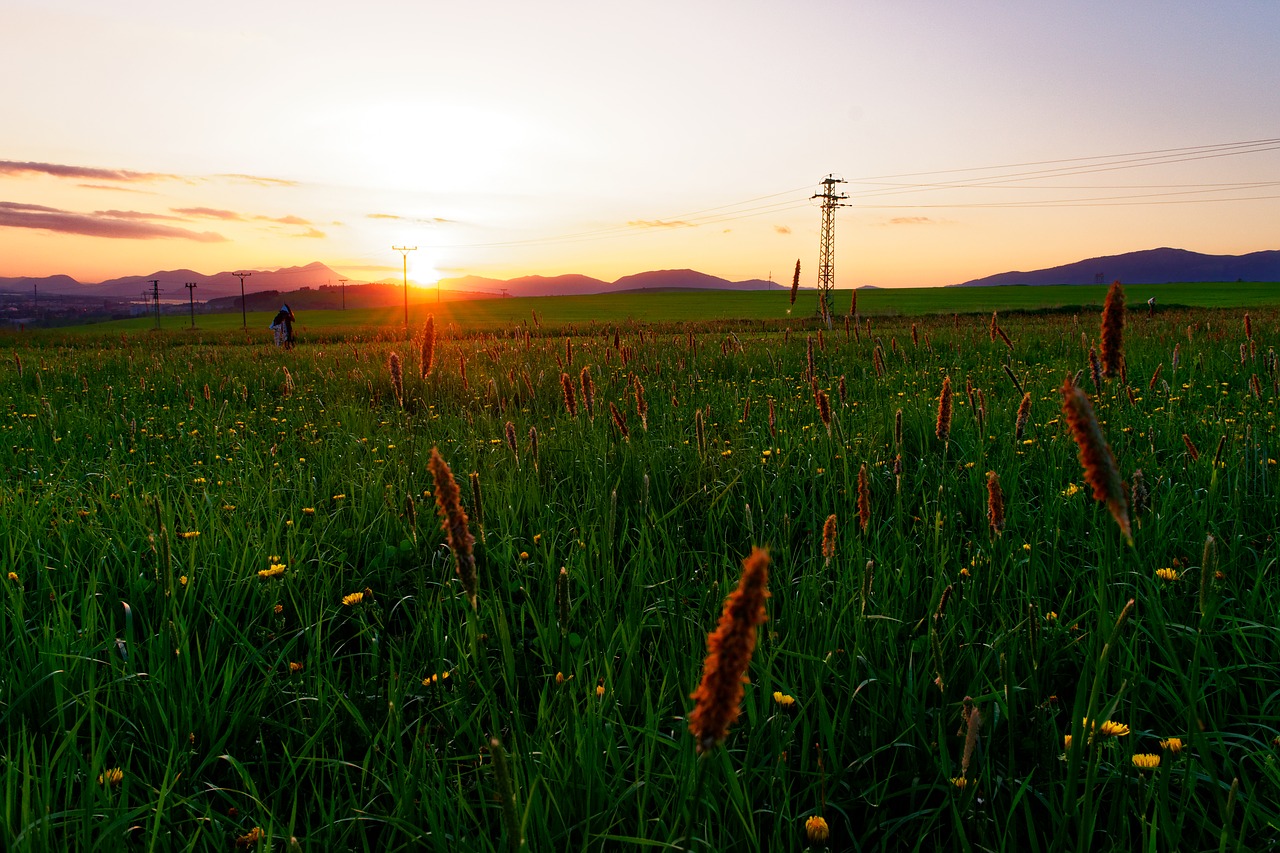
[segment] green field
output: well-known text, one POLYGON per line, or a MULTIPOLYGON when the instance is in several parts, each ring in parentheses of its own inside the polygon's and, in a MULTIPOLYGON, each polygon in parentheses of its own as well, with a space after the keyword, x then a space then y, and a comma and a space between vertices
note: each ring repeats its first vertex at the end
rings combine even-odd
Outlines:
MULTIPOLYGON (((1241 309, 1167 307, 1148 318, 1143 287, 1130 288, 1123 375, 1093 383, 1088 354, 1100 337, 1097 310, 1000 315, 1008 345, 990 329, 993 308, 1043 308, 1055 288, 860 292, 866 323, 819 332, 803 295, 786 330, 786 294, 669 294, 415 306, 412 342, 401 341, 398 312, 299 316, 301 345, 285 352, 268 345, 267 315, 250 317, 251 342, 238 334, 239 316, 199 317, 199 332, 141 333, 138 324, 0 336, 0 543, 5 561, 0 672, 0 779, 5 850, 520 850, 760 850, 820 849, 805 823, 822 816, 831 850, 1262 850, 1280 845, 1280 556, 1276 413, 1280 319, 1272 286, 1226 285, 1221 295, 1252 306, 1248 340, 1241 309), (722 743, 700 757, 688 725, 709 639, 752 546, 770 549, 769 598, 738 717, 722 743), (1062 409, 1064 376, 1086 388, 1132 499, 1146 486, 1129 545, 1086 481, 1062 409), (478 609, 469 606, 437 515, 428 458, 435 447, 453 469, 476 541, 478 609), (1008 514, 999 532, 988 520, 988 471, 998 475, 1008 514), (422 322, 431 310, 439 330, 429 375, 422 376, 422 322), (939 437, 939 395, 947 376, 954 391, 949 434, 939 437), (1020 438, 1014 420, 1025 390, 1031 414, 1020 438), (823 531, 834 516, 834 554, 824 558, 823 531), (591 412, 579 376, 585 366, 594 380, 591 412), (403 368, 398 392, 388 366, 393 352, 403 368), (831 405, 828 429, 816 404, 819 390, 831 405), (576 413, 567 408, 561 376, 570 378, 576 413)), ((1098 288, 1069 290, 1101 303, 1098 288)))
MULTIPOLYGON (((410 327, 418 327, 430 313, 446 328, 450 322, 459 330, 494 330, 532 321, 532 311, 547 325, 635 322, 647 323, 700 322, 715 320, 807 320, 816 313, 817 299, 815 291, 803 290, 792 308, 788 292, 718 291, 643 291, 606 295, 418 302, 410 304, 410 327)), ((1010 286, 982 288, 923 288, 859 290, 858 312, 867 316, 987 313, 997 311, 1091 310, 1102 307, 1106 286, 1065 286, 1031 287, 1010 286)), ((1130 303, 1138 307, 1154 296, 1159 308, 1186 307, 1246 308, 1280 305, 1280 283, 1180 283, 1159 285, 1138 285, 1127 288, 1130 303)), ((404 325, 403 308, 303 312, 299 314, 299 334, 328 333, 342 329, 404 325)), ((242 328, 242 317, 237 313, 196 316, 197 331, 229 331, 242 328)), ((154 319, 138 318, 80 327, 85 330, 141 331, 154 328, 154 319)), ((247 327, 256 338, 269 339, 268 327, 274 312, 250 312, 247 327)), ((190 329, 189 315, 162 316, 163 330, 190 329)), ((836 291, 836 311, 847 314, 852 292, 836 291)))

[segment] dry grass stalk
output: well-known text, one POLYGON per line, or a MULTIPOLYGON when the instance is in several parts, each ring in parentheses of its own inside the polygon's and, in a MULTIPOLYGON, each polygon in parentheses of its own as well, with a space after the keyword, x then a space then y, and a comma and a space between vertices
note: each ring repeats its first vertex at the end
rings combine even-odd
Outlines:
POLYGON ((1112 378, 1118 374, 1123 356, 1123 337, 1125 298, 1120 282, 1116 280, 1111 286, 1107 294, 1102 314, 1100 341, 1101 353, 1105 377, 1112 378))
POLYGON ((990 470, 987 475, 988 502, 987 517, 992 536, 997 538, 1002 532, 1005 525, 1005 504, 1003 492, 996 472, 990 470))
POLYGON ((903 441, 903 410, 900 408, 896 410, 894 418, 894 436, 895 446, 900 449, 903 441))
POLYGON ((945 376, 939 398, 935 435, 945 445, 948 441, 951 428, 952 412, 952 392, 950 376, 945 376))
MULTIPOLYGON (((694 420, 696 445, 700 453, 704 453, 706 448, 704 420, 701 408, 695 411, 695 416, 694 420)), ((771 402, 771 415, 772 413, 772 400, 771 402)))
POLYGON ((1139 521, 1147 506, 1149 492, 1141 469, 1136 469, 1133 473, 1129 490, 1130 499, 1132 503, 1131 507, 1134 519, 1139 521))
POLYGON ((1197 462, 1200 455, 1198 449, 1188 434, 1184 433, 1182 439, 1192 462, 1197 462))
POLYGON ((422 340, 420 352, 420 375, 424 380, 430 373, 433 366, 435 343, 435 330, 434 315, 429 315, 423 330, 422 340))
POLYGON ((768 410, 768 424, 770 432, 772 438, 776 438, 777 431, 776 426, 775 404, 773 398, 767 398, 768 410))
POLYGON ((829 565, 835 553, 837 529, 837 516, 831 513, 826 520, 823 527, 822 551, 824 558, 824 565, 829 565))
POLYGON ((1018 388, 1018 393, 1026 393, 1023 388, 1023 383, 1018 382, 1018 377, 1015 377, 1014 372, 1010 369, 1010 365, 1004 365, 1006 377, 1009 377, 1010 382, 1014 384, 1014 388, 1018 388))
POLYGON ((506 442, 516 461, 518 464, 519 458, 516 431, 514 423, 510 421, 506 421, 504 429, 504 433, 506 442))
POLYGON ((797 260, 793 276, 793 280, 790 295, 790 304, 794 306, 798 291, 801 267, 799 258, 797 260))
POLYGON ((1018 408, 1015 423, 1015 443, 1021 442, 1029 419, 1031 407, 1031 396, 1029 392, 1023 394, 1021 401, 1018 408))
POLYGON ((469 476, 470 483, 473 499, 473 512, 477 524, 481 529, 483 538, 483 505, 481 484, 478 472, 473 471, 469 476))
POLYGON ((1245 312, 1243 321, 1245 337, 1252 342, 1253 337, 1253 333, 1250 315, 1248 312, 1245 312))
POLYGON ((535 426, 531 426, 529 432, 530 451, 536 471, 539 466, 539 440, 537 431, 535 426))
POLYGON ((1163 365, 1161 362, 1154 371, 1150 379, 1148 386, 1148 391, 1154 390, 1155 387, 1160 377, 1163 365))
POLYGON ((642 427, 647 433, 647 420, 648 406, 645 394, 644 388, 636 374, 632 374, 632 380, 635 402, 637 413, 641 421, 642 427))
POLYGON ((1095 395, 1100 395, 1103 381, 1102 366, 1095 349, 1091 346, 1088 352, 1088 357, 1090 374, 1095 390, 1095 395))
POLYGON ((392 387, 398 406, 403 408, 403 377, 401 363, 397 353, 393 352, 389 354, 388 367, 392 387))
POLYGON ((570 417, 576 417, 577 411, 577 406, 575 393, 573 383, 568 373, 562 372, 560 378, 562 393, 566 410, 570 417))
POLYGON ((624 439, 629 441, 629 430, 623 415, 611 400, 609 404, 610 415, 614 424, 624 439))
POLYGON ((580 381, 583 397, 583 403, 590 418, 594 418, 594 388, 589 368, 590 367, 584 366, 580 374, 580 381))
POLYGON ((1113 454, 1103 435, 1087 394, 1069 381, 1065 381, 1061 389, 1063 396, 1063 411, 1073 436, 1079 448, 1079 457, 1086 479, 1093 488, 1094 499, 1105 502, 1126 539, 1132 544, 1132 537, 1126 495, 1113 454))
POLYGON ((846 378, 843 374, 839 377, 838 384, 838 392, 841 405, 845 405, 847 398, 846 378))
POLYGON ((832 421, 830 404, 828 395, 823 391, 819 389, 816 393, 816 402, 820 418, 830 436, 832 430, 832 421))
POLYGON ((996 331, 998 327, 997 322, 997 312, 993 311, 990 322, 989 331, 989 338, 993 343, 996 339, 997 333, 996 331))
POLYGON ((1009 350, 1013 350, 1013 343, 1002 327, 997 326, 996 329, 998 335, 1009 350))
POLYGON ((965 723, 966 728, 964 748, 961 765, 961 776, 967 776, 970 764, 977 747, 979 733, 983 723, 983 719, 979 709, 970 698, 966 696, 965 703, 970 706, 965 723))
MULTIPOLYGON (((448 543, 455 560, 455 570, 474 610, 477 606, 478 585, 475 559, 473 553, 474 539, 468 529, 468 517, 461 504, 460 491, 447 464, 437 449, 433 447, 428 465, 433 477, 437 508, 448 543)), ((478 481, 473 478, 473 489, 478 481)))
POLYGON ((769 597, 768 586, 769 555, 765 549, 753 548, 751 555, 744 561, 741 579, 736 589, 726 599, 717 629, 708 636, 708 651, 700 684, 691 695, 696 704, 689 718, 689 729, 695 738, 698 752, 704 754, 723 741, 740 712, 748 668, 756 645, 757 627, 767 619, 765 601, 769 597))
POLYGON ((862 463, 859 471, 857 487, 857 505, 860 529, 864 535, 867 533, 871 518, 870 498, 866 464, 862 463))
POLYGON ((850 307, 848 316, 853 319, 856 331, 857 321, 857 291, 855 288, 852 292, 850 307))

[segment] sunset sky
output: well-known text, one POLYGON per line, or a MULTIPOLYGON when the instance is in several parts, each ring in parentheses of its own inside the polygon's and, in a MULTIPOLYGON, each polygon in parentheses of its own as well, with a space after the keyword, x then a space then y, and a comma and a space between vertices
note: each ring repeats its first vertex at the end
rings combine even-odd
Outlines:
POLYGON ((116 2, 0 0, 0 276, 71 274, 83 282, 166 269, 268 269, 320 261, 357 280, 399 275, 401 260, 392 245, 420 246, 410 257, 410 277, 424 283, 442 276, 581 273, 609 280, 642 270, 689 267, 726 278, 787 280, 798 257, 810 286, 817 266, 819 210, 809 198, 829 172, 845 178, 850 206, 837 217, 836 264, 839 287, 944 285, 1007 270, 1048 267, 1098 255, 1169 246, 1223 255, 1280 248, 1280 1, 1199 2, 755 2, 369 2, 116 2))

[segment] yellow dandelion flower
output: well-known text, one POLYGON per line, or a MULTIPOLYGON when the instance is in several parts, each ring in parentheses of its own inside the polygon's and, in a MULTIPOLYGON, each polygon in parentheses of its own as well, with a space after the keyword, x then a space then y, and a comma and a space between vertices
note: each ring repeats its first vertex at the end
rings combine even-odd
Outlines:
POLYGON ((1074 496, 1081 491, 1081 487, 1074 483, 1070 483, 1062 492, 1062 496, 1069 498, 1074 496))
POLYGON ((1051 611, 1045 614, 1045 618, 1047 622, 1056 623, 1058 619, 1058 615, 1055 611, 1051 611))
POLYGON ((830 836, 829 826, 823 817, 815 815, 808 818, 805 823, 805 829, 806 835, 810 843, 820 845, 824 845, 830 836))
POLYGON ((1130 733, 1130 728, 1126 725, 1108 720, 1102 724, 1098 731, 1100 735, 1106 737, 1111 736, 1116 737, 1125 736, 1130 733))
POLYGON ((179 579, 180 586, 185 587, 188 585, 188 580, 189 580, 187 575, 182 575, 179 579))
POLYGON ((1072 744, 1072 735, 1067 733, 1064 737, 1064 751, 1070 751, 1072 744))
POLYGON ((534 544, 539 544, 542 538, 542 533, 534 534, 533 540, 534 544))
POLYGON ((1157 754, 1143 753, 1139 753, 1132 756, 1132 763, 1136 768, 1149 770, 1157 768, 1160 764, 1161 760, 1161 756, 1157 754))
POLYGON ((273 608, 273 612, 277 615, 282 614, 284 609, 282 604, 276 604, 273 608))
POLYGON ((1022 550, 1027 551, 1029 551, 1028 552, 1032 550, 1032 546, 1028 543, 1024 543, 1022 546, 1022 550))
POLYGON ((316 510, 312 507, 305 507, 302 511, 304 515, 314 515, 316 510))
POLYGON ((227 503, 222 506, 222 510, 229 512, 236 510, 236 505, 227 503))
POLYGON ((526 550, 519 553, 519 559, 524 560, 529 559, 529 554, 526 550))
POLYGON ((779 691, 776 691, 771 695, 776 704, 785 708, 788 708, 794 705, 795 701, 794 697, 783 693, 779 691))
POLYGON ((1156 576, 1160 579, 1170 582, 1178 580, 1179 576, 1178 572, 1172 568, 1161 568, 1156 570, 1156 576))
POLYGON ((178 534, 179 537, 185 540, 188 540, 197 538, 201 535, 199 531, 186 531, 178 534))
POLYGON ((121 768, 117 767, 105 770, 99 775, 98 780, 99 784, 109 786, 115 786, 120 784, 123 778, 123 772, 121 768))
POLYGON ((280 575, 285 571, 285 565, 281 564, 271 564, 267 569, 261 570, 257 573, 259 578, 266 579, 280 575))
POLYGON ((364 598, 364 593, 359 591, 346 595, 342 599, 342 605, 351 606, 361 603, 364 598))
POLYGON ((605 687, 601 684, 597 686, 595 691, 597 698, 602 698, 605 694, 605 687))
POLYGON ((20 579, 16 572, 10 571, 7 576, 9 581, 17 583, 20 583, 20 579))
POLYGON ((289 668, 291 673, 297 673, 303 670, 304 666, 301 662, 289 662, 289 668))
POLYGON ((964 791, 968 784, 967 778, 961 776, 959 777, 953 777, 949 782, 959 791, 964 791))
POLYGON ((1160 748, 1167 750, 1173 755, 1177 755, 1183 750, 1183 744, 1181 738, 1176 737, 1160 740, 1160 748))

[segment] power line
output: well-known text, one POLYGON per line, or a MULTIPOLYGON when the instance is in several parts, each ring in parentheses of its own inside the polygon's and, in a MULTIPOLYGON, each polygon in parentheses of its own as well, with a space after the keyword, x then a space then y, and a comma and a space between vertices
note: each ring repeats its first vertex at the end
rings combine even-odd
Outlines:
MULTIPOLYGON (((1196 185, 1145 185, 1037 186, 1026 182, 1034 180, 1070 177, 1155 166, 1168 165, 1280 150, 1280 137, 1234 142, 980 166, 849 178, 848 184, 881 185, 848 193, 853 200, 953 189, 1030 190, 1061 189, 1143 189, 1186 188, 1190 191, 1235 191, 1280 185, 1280 180, 1196 185), (967 179, 890 183, 896 179, 1000 171, 1004 174, 975 175, 967 179)), ((557 235, 465 244, 434 244, 429 249, 484 249, 586 242, 634 236, 685 227, 701 227, 785 212, 810 206, 812 200, 797 195, 804 186, 724 204, 652 219, 633 219, 629 223, 557 235)), ((1033 201, 882 205, 856 204, 859 209, 1102 206, 1115 200, 1104 197, 1097 199, 1054 199, 1033 201)), ((1256 196, 1152 202, 1129 201, 1120 203, 1139 204, 1236 201, 1268 199, 1274 196, 1256 196)), ((1119 197, 1141 199, 1149 196, 1119 197)))

